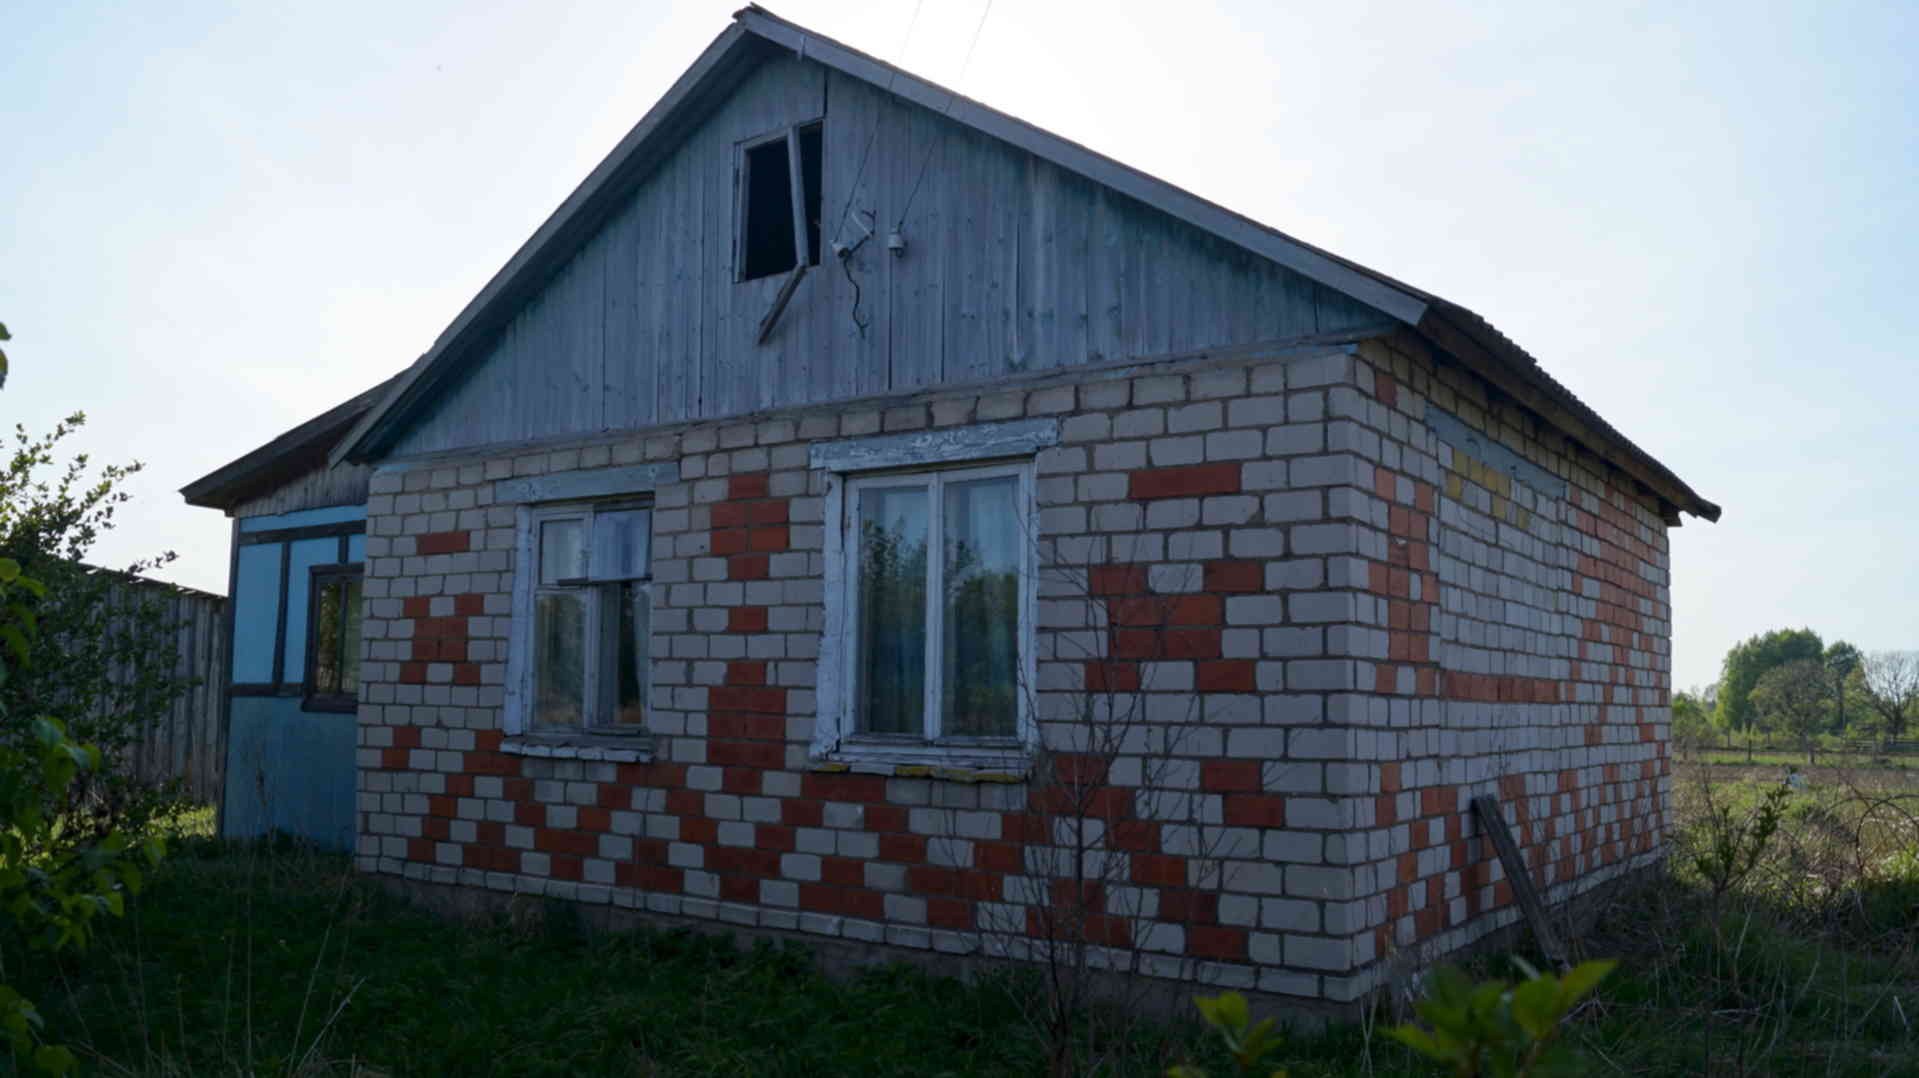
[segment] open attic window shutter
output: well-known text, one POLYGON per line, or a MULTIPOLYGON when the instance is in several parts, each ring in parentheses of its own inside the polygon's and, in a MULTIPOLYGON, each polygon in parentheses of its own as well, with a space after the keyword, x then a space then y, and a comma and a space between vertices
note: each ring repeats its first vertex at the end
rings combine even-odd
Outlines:
POLYGON ((813 123, 743 147, 741 160, 740 281, 753 280, 794 270, 803 251, 806 266, 819 264, 821 236, 821 187, 822 135, 820 123, 813 123))

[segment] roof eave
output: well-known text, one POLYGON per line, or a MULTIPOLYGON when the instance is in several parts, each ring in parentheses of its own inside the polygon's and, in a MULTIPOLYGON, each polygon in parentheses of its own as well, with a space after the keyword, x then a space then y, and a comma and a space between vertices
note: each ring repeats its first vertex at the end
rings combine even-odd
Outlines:
POLYGON ((1469 309, 1438 299, 1414 328, 1431 343, 1461 361, 1503 393, 1540 416, 1647 488, 1663 501, 1662 517, 1670 524, 1679 524, 1679 511, 1716 523, 1722 508, 1700 496, 1670 470, 1619 432, 1542 369, 1535 359, 1469 309))
POLYGON ((179 489, 188 505, 228 510, 290 471, 306 464, 316 464, 327 459, 326 449, 336 444, 342 432, 381 401, 398 380, 396 376, 380 383, 179 489))

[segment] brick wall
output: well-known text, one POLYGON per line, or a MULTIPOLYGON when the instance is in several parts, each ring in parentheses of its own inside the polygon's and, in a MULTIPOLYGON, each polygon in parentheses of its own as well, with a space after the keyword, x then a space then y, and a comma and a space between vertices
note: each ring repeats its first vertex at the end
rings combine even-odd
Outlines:
POLYGON ((1379 982, 1395 950, 1454 948, 1512 918, 1511 892, 1463 811, 1470 795, 1499 794, 1541 883, 1558 899, 1655 854, 1666 776, 1667 609, 1664 524, 1574 447, 1490 402, 1474 379, 1396 338, 1292 359, 1192 361, 676 429, 513 457, 393 467, 375 474, 369 506, 366 649, 360 727, 361 868, 411 879, 546 894, 676 916, 952 953, 1017 953, 1069 907, 1089 940, 1124 945, 1150 973, 1319 999, 1350 1000, 1379 982), (901 767, 872 773, 809 761, 824 610, 825 473, 807 468, 813 441, 1048 416, 1058 419, 1060 442, 1037 455, 1037 680, 1030 687, 1047 749, 1027 777, 901 767), (518 752, 502 733, 516 507, 494 502, 496 480, 644 462, 677 462, 680 478, 655 492, 652 755, 644 762, 593 748, 567 759, 518 752), (1422 422, 1428 405, 1446 410, 1570 485, 1569 496, 1550 500, 1434 438, 1422 422), (1061 899, 1060 854, 1096 833, 1097 879, 1061 899))

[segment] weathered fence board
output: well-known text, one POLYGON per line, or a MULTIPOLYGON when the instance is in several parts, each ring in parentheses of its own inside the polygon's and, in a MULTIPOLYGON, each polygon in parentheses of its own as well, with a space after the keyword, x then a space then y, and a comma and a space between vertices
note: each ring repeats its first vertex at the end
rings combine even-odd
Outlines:
MULTIPOLYGON (((223 630, 225 597, 147 579, 123 577, 111 584, 111 601, 118 623, 125 624, 138 604, 157 604, 164 624, 174 628, 174 676, 190 683, 166 714, 152 722, 127 752, 121 763, 143 779, 156 782, 180 779, 189 798, 200 803, 217 802, 223 789, 225 756, 222 733, 222 704, 227 668, 227 641, 223 630)), ((109 676, 116 679, 129 675, 116 669, 109 676)))

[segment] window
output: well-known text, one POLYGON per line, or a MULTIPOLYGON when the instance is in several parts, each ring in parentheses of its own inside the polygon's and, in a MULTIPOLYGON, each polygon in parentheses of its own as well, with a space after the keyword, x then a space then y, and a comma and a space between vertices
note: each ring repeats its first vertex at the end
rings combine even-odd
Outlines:
POLYGON ((1032 655, 1030 525, 1031 479, 1028 465, 1012 464, 904 474, 867 475, 846 480, 842 502, 838 599, 845 642, 838 718, 841 748, 925 754, 949 750, 1017 750, 1025 737, 1025 694, 1032 655))
POLYGON ((362 604, 362 571, 359 565, 326 565, 313 567, 309 573, 307 633, 307 667, 303 694, 307 711, 351 711, 357 708, 362 604))
POLYGON ((531 610, 515 609, 515 634, 526 633, 521 731, 528 733, 636 733, 643 729, 648 687, 650 508, 629 503, 543 507, 532 512, 523 569, 533 581, 527 595, 531 610))
POLYGON ((822 124, 813 123, 743 146, 740 165, 739 280, 753 280, 793 270, 799 264, 798 253, 804 251, 806 266, 820 264, 821 214, 822 124))

